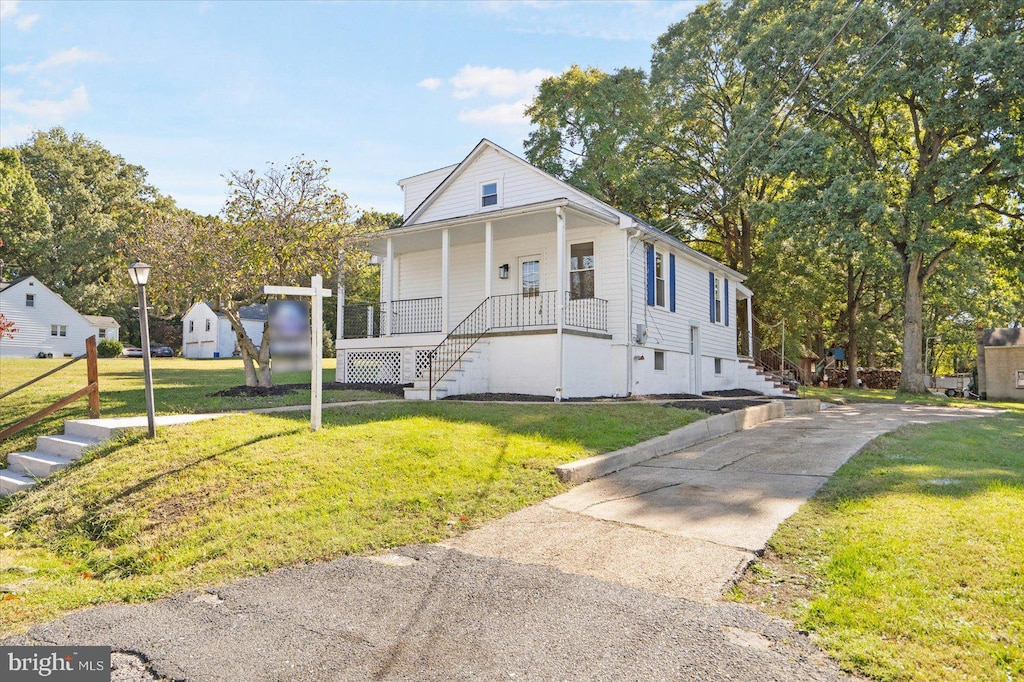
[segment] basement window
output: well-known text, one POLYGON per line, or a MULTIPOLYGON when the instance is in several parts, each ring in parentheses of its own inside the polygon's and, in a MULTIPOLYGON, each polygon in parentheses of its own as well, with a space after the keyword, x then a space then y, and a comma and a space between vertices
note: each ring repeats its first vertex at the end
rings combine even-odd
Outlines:
POLYGON ((655 371, 665 371, 665 351, 654 351, 654 367, 655 371))
POLYGON ((721 358, 714 358, 714 371, 715 375, 721 375, 723 370, 722 367, 723 363, 721 358))
POLYGON ((1024 389, 1024 369, 1016 371, 1016 389, 1024 389))

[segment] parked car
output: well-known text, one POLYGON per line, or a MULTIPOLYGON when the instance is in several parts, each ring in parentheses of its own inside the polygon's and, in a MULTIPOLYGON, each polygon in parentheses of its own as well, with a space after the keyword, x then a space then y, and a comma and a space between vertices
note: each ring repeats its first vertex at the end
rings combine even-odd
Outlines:
POLYGON ((143 353, 142 349, 137 347, 131 346, 125 346, 122 352, 122 357, 136 357, 140 358, 143 357, 143 353))
POLYGON ((172 349, 168 346, 160 345, 150 347, 151 357, 173 357, 174 354, 172 349))

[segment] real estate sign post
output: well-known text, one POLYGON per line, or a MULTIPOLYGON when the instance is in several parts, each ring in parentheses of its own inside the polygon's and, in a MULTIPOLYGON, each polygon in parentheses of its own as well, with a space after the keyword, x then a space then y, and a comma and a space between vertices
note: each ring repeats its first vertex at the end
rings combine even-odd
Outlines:
POLYGON ((333 296, 331 290, 323 289, 323 280, 321 275, 312 275, 310 287, 280 286, 263 286, 262 294, 304 297, 311 297, 311 346, 310 350, 311 368, 311 413, 310 422, 312 431, 317 431, 321 427, 322 404, 323 312, 323 299, 333 296))

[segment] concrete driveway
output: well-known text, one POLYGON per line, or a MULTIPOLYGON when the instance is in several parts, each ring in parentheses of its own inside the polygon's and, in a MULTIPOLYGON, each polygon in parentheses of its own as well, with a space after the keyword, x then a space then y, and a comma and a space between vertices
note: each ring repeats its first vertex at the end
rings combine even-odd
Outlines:
POLYGON ((994 415, 993 410, 940 408, 910 405, 856 404, 775 420, 639 464, 577 487, 564 494, 514 514, 448 542, 448 546, 476 554, 556 567, 563 570, 695 600, 714 602, 765 546, 778 525, 795 512, 838 468, 873 439, 906 424, 994 415))
POLYGON ((140 657, 120 655, 114 680, 153 680, 155 675, 178 680, 540 680, 839 680, 846 676, 788 623, 719 599, 721 591, 765 543, 775 527, 817 489, 837 467, 875 436, 907 423, 923 423, 987 414, 992 412, 875 405, 834 408, 823 413, 777 420, 627 469, 477 529, 442 546, 407 547, 377 558, 351 558, 283 570, 224 586, 136 605, 110 605, 76 612, 2 644, 103 644, 140 657))

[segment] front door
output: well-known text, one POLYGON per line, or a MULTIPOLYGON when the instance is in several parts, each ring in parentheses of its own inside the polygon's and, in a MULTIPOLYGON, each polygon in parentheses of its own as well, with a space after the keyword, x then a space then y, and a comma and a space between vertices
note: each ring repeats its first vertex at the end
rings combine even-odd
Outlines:
POLYGON ((689 339, 689 370, 690 384, 689 393, 696 395, 701 395, 701 389, 700 334, 698 325, 691 325, 689 339))
POLYGON ((513 326, 529 327, 554 324, 554 300, 549 300, 550 292, 541 292, 541 259, 539 255, 522 256, 518 259, 519 293, 514 317, 517 321, 513 326))

